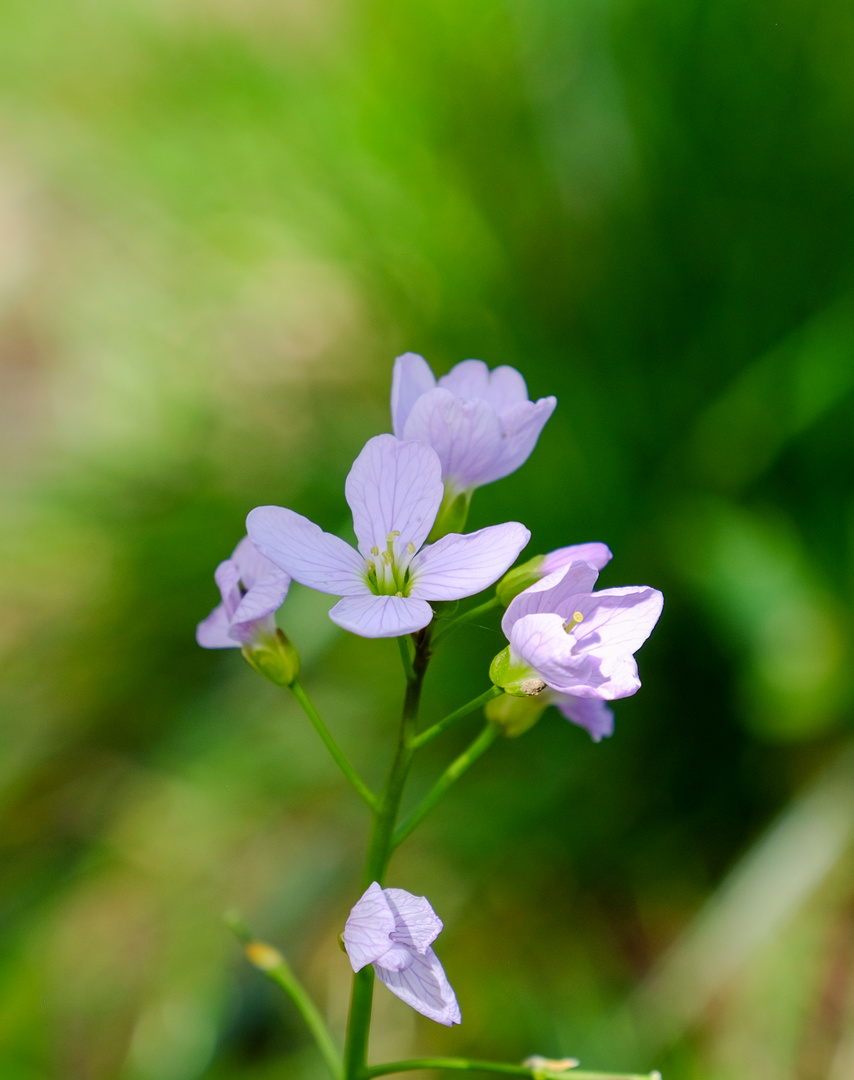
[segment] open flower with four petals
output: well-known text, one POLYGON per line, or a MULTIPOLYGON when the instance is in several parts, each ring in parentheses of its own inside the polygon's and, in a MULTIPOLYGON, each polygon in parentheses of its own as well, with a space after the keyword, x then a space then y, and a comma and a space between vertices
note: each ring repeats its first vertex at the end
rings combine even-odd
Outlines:
POLYGON ((513 367, 500 366, 491 371, 481 360, 464 360, 437 380, 424 358, 414 353, 406 353, 395 360, 392 383, 391 406, 393 432, 398 438, 421 441, 431 446, 439 456, 448 499, 471 492, 476 488, 507 476, 521 466, 530 455, 544 426, 556 407, 556 398, 552 396, 531 402, 523 376, 513 367))
POLYGON ((450 534, 423 548, 443 498, 441 467, 437 453, 424 443, 399 440, 388 434, 370 439, 358 456, 345 482, 345 496, 353 514, 358 550, 290 509, 273 506, 258 507, 249 513, 246 526, 253 543, 268 558, 298 582, 320 591, 344 597, 330 610, 330 617, 340 626, 362 636, 372 638, 399 636, 424 628, 434 618, 430 602, 460 599, 480 592, 498 579, 510 566, 531 537, 527 528, 516 522, 494 525, 466 535, 450 534))
POLYGON ((658 590, 643 586, 592 591, 599 571, 589 563, 577 561, 531 585, 510 602, 501 624, 510 645, 493 662, 491 673, 495 682, 512 694, 537 695, 549 689, 550 699, 570 720, 587 728, 596 740, 612 732, 612 717, 604 702, 630 696, 641 687, 634 655, 650 634, 661 613, 664 598, 658 590))
POLYGON ((417 896, 398 888, 383 888, 374 881, 351 910, 342 935, 345 948, 354 971, 358 972, 369 963, 373 964, 376 975, 394 994, 417 1011, 437 1022, 449 1026, 462 1022, 459 1005, 441 964, 430 946, 444 926, 425 897, 417 896))

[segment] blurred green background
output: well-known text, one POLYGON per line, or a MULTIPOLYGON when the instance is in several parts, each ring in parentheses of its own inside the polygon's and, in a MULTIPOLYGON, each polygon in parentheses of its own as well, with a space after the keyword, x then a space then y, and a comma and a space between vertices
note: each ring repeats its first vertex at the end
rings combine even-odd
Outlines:
MULTIPOLYGON (((357 892, 367 819, 288 694, 263 683, 234 652, 203 653, 193 631, 217 600, 211 572, 242 535, 244 514, 257 503, 285 503, 335 531, 349 527, 342 479, 365 439, 387 428, 392 357, 415 349, 440 373, 467 356, 521 369, 535 398, 555 392, 560 404, 526 467, 476 495, 469 527, 520 517, 533 530, 532 552, 597 538, 616 551, 602 585, 653 584, 666 592, 665 616, 639 658, 644 690, 618 706, 616 736, 598 746, 551 710, 529 734, 492 749, 395 857, 390 882, 429 896, 446 923, 438 948, 462 1004, 463 1027, 445 1031, 378 991, 373 1059, 436 1052, 518 1060, 532 1053, 579 1056, 588 1068, 662 1069, 668 1080, 849 1080, 854 1073, 854 762, 851 751, 854 360, 854 8, 840 0, 466 0, 1 0, 0 5, 0 591, 0 815, 0 1076, 5 1080, 250 1080, 323 1077, 323 1067, 290 1003, 246 964, 220 919, 231 906, 287 953, 338 1034, 346 1018, 349 967, 335 940, 357 892)), ((333 628, 325 599, 295 587, 280 617, 304 656, 306 685, 345 748, 371 783, 384 775, 402 687, 394 643, 360 641, 333 628)), ((433 720, 486 687, 486 664, 503 643, 496 621, 462 630, 431 673, 425 715, 433 720)), ((426 749, 413 779, 413 798, 479 728, 475 716, 426 749)))

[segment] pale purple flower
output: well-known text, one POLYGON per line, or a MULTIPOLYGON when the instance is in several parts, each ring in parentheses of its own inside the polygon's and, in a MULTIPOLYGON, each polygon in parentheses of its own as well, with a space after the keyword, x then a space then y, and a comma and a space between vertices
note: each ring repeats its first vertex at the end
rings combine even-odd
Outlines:
POLYGON ((632 695, 641 687, 633 654, 649 636, 661 613, 663 601, 662 593, 649 587, 626 587, 592 592, 599 571, 587 562, 575 562, 530 586, 511 601, 501 623, 510 644, 501 664, 502 684, 514 688, 511 692, 538 693, 547 688, 573 700, 556 700, 563 713, 592 732, 607 733, 608 722, 601 707, 580 704, 588 698, 609 701, 632 695))
POLYGON ((398 997, 417 1011, 435 1021, 448 1026, 461 1023, 461 1014, 455 994, 431 945, 444 926, 426 899, 397 888, 383 888, 374 881, 351 910, 342 936, 349 959, 355 973, 371 962, 378 978, 398 997))
POLYGON ((400 636, 424 628, 434 616, 429 601, 456 600, 482 591, 504 573, 530 539, 530 532, 517 521, 493 526, 465 535, 449 534, 433 544, 422 547, 431 529, 443 497, 440 462, 434 450, 420 442, 402 442, 389 434, 370 439, 356 459, 345 483, 345 496, 353 514, 358 550, 290 509, 273 506, 256 507, 247 518, 248 533, 260 551, 293 578, 308 587, 343 597, 330 611, 330 617, 343 628, 369 638, 400 636))
POLYGON ((197 626, 196 641, 204 648, 244 647, 274 636, 276 630, 273 614, 284 602, 291 580, 289 576, 258 551, 247 536, 239 542, 232 555, 217 566, 213 576, 222 596, 222 602, 197 626))
POLYGON ((521 466, 529 457, 546 422, 556 406, 556 398, 552 396, 531 403, 523 376, 511 366, 500 366, 491 371, 481 360, 465 360, 437 380, 424 358, 414 353, 407 353, 395 359, 392 382, 391 407, 393 433, 399 438, 426 442, 438 453, 442 467, 442 477, 451 494, 469 493, 476 488, 507 476, 521 466))

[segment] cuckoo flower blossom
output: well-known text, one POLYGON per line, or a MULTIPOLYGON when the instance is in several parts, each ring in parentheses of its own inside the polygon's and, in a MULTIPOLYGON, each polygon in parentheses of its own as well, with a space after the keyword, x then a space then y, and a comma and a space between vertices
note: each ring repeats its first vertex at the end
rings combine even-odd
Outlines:
POLYGON ((434 616, 429 601, 456 600, 482 591, 504 573, 528 541, 531 533, 520 523, 512 522, 488 527, 467 535, 448 534, 436 543, 423 547, 443 498, 440 461, 433 449, 420 442, 402 442, 389 434, 370 439, 356 460, 345 482, 345 496, 353 514, 358 550, 289 509, 272 506, 258 507, 248 515, 247 526, 251 539, 261 552, 297 581, 319 591, 344 597, 330 610, 330 617, 341 627, 368 638, 400 636, 424 628, 434 616))
POLYGON ((393 431, 398 438, 419 440, 433 447, 441 461, 443 478, 450 497, 469 493, 476 488, 507 476, 521 466, 529 457, 546 422, 556 406, 556 398, 552 396, 531 403, 523 376, 511 366, 500 366, 492 371, 480 360, 465 360, 437 380, 426 361, 415 353, 406 353, 395 360, 392 385, 391 406, 393 431))
POLYGON ((501 624, 510 645, 493 663, 493 677, 511 694, 536 694, 549 689, 560 695, 553 700, 569 719, 586 727, 595 738, 610 733, 610 721, 601 703, 632 695, 641 687, 633 654, 646 640, 659 618, 663 602, 661 593, 649 587, 626 587, 592 592, 599 571, 586 562, 575 562, 539 581, 511 600, 501 624))
POLYGON ((204 648, 244 647, 276 635, 273 614, 284 602, 290 583, 290 577, 257 550, 247 536, 238 543, 231 557, 218 564, 213 576, 223 600, 197 628, 196 641, 204 648))
POLYGON ((461 1023, 461 1015, 457 1000, 443 969, 431 946, 443 926, 425 897, 419 897, 399 888, 383 888, 375 881, 351 910, 342 936, 349 959, 355 973, 371 962, 377 976, 394 994, 417 1011, 438 1023, 450 1026, 461 1023))

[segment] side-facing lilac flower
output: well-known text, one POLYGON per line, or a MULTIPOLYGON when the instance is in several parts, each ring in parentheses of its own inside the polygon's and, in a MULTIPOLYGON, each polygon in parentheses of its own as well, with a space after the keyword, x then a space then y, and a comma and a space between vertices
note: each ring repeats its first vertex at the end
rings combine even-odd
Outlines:
POLYGON ((493 679, 511 694, 538 694, 548 689, 557 695, 551 698, 568 719, 587 728, 595 739, 611 733, 612 723, 608 708, 601 703, 633 695, 641 686, 633 654, 649 636, 661 613, 663 598, 659 591, 648 587, 626 587, 592 592, 599 571, 586 562, 576 562, 538 581, 512 600, 501 624, 510 644, 493 662, 493 679))
POLYGON ((371 962, 378 978, 398 997, 417 1011, 435 1021, 448 1026, 461 1023, 461 1014, 457 1000, 443 969, 431 946, 443 925, 426 899, 397 888, 384 889, 374 881, 351 910, 342 936, 349 959, 355 973, 371 962))
POLYGON ((345 482, 345 496, 353 514, 358 550, 290 509, 273 506, 258 507, 246 518, 249 535, 259 550, 298 582, 320 591, 344 597, 330 610, 330 617, 340 626, 362 636, 373 638, 399 636, 424 628, 434 616, 429 601, 456 600, 482 591, 504 573, 530 539, 530 532, 517 521, 491 526, 467 535, 450 534, 422 549, 443 498, 440 463, 435 452, 424 443, 402 442, 389 434, 370 439, 358 456, 345 482))
POLYGON ((196 640, 203 648, 241 648, 274 636, 276 630, 273 614, 284 602, 291 580, 288 575, 258 551, 247 536, 239 542, 232 555, 217 566, 213 576, 222 596, 222 602, 197 627, 196 640))
POLYGON ((546 422, 556 406, 556 398, 552 396, 531 403, 523 376, 511 366, 500 366, 490 372, 486 364, 478 360, 465 360, 437 380, 424 358, 414 353, 407 353, 395 359, 392 382, 391 407, 393 433, 399 438, 419 440, 432 446, 440 458, 443 478, 449 497, 471 492, 476 488, 507 476, 521 466, 529 457, 546 422))

